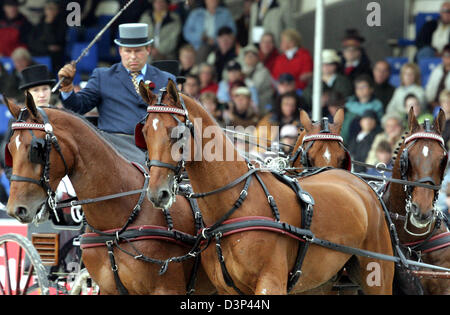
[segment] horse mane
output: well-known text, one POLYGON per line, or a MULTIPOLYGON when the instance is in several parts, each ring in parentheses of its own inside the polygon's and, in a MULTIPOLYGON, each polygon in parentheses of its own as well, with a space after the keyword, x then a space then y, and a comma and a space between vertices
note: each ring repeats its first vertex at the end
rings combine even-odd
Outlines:
POLYGON ((94 125, 84 116, 74 112, 69 109, 65 108, 61 108, 50 106, 43 106, 42 108, 54 110, 62 112, 79 119, 83 123, 89 128, 107 145, 118 155, 124 159, 127 160, 116 148, 114 144, 102 134, 101 130, 99 129, 94 125))

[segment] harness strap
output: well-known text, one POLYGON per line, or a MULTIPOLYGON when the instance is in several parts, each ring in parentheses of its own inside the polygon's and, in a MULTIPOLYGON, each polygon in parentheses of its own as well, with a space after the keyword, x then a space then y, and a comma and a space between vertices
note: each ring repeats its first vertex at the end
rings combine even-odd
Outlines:
POLYGON ((216 250, 224 279, 226 284, 234 289, 239 295, 243 295, 243 293, 235 284, 225 265, 225 260, 222 252, 221 243, 221 238, 222 234, 220 233, 216 233, 215 237, 216 243, 216 250))
POLYGON ((431 252, 448 247, 449 245, 450 247, 450 232, 446 232, 434 236, 429 239, 430 240, 425 241, 421 241, 404 244, 406 246, 413 246, 415 251, 420 251, 423 253, 427 253, 431 252))
POLYGON ((115 261, 113 241, 108 241, 107 240, 106 245, 108 249, 108 253, 110 260, 111 267, 116 285, 116 287, 120 295, 129 295, 129 293, 125 286, 123 284, 118 274, 118 268, 115 261))

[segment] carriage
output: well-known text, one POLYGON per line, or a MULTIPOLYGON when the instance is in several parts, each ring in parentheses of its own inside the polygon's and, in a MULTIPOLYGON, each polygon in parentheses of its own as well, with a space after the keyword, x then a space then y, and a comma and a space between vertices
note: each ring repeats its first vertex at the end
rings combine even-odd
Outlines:
MULTIPOLYGON (((97 139, 95 145, 102 155, 103 165, 83 165, 91 169, 82 173, 106 174, 114 171, 121 181, 108 181, 109 185, 95 186, 105 195, 120 191, 119 186, 141 188, 132 194, 140 194, 136 205, 136 197, 122 204, 114 202, 103 208, 106 215, 99 217, 97 208, 86 205, 83 210, 92 232, 80 240, 86 245, 83 251, 84 261, 92 276, 106 284, 103 293, 183 293, 181 289, 196 276, 195 270, 203 271, 211 278, 218 293, 242 293, 281 294, 291 290, 297 294, 314 288, 319 283, 336 282, 335 276, 345 266, 365 279, 370 274, 351 259, 355 256, 364 267, 376 260, 382 270, 384 286, 373 287, 366 283, 359 283, 367 293, 382 294, 391 292, 395 265, 426 267, 448 272, 447 268, 414 261, 402 255, 394 225, 381 197, 360 178, 347 171, 335 170, 319 172, 314 176, 291 178, 271 171, 263 172, 247 161, 236 162, 233 172, 241 172, 241 177, 220 170, 222 177, 214 177, 214 181, 204 181, 222 166, 212 163, 198 174, 191 175, 195 165, 184 164, 183 158, 176 163, 169 159, 161 160, 148 156, 147 166, 154 172, 151 178, 145 171, 118 158, 109 147, 97 139), (188 171, 194 192, 184 193, 184 198, 176 195, 184 168, 188 171), (137 273, 145 279, 145 272, 157 285, 157 290, 144 291, 145 287, 135 281, 137 273), (198 228, 198 212, 192 212, 187 200, 197 199, 206 225, 198 228), (205 197, 215 196, 228 191, 227 198, 217 198, 212 205, 217 213, 211 212, 211 206, 203 201, 205 197), (267 256, 267 243, 276 254, 277 260, 267 256), (112 273, 101 272, 109 260, 112 273), (116 262, 127 258, 134 268, 116 262), (154 242, 155 248, 143 245, 145 241, 154 242), (202 260, 201 268, 195 259, 201 255, 202 260), (164 211, 155 211, 149 201, 164 211), (318 185, 329 179, 332 185, 318 185), (158 242, 165 241, 164 252, 158 242), (327 261, 327 264, 318 264, 316 260, 327 261), (149 211, 140 211, 142 207, 148 207, 149 211), (349 208, 354 216, 349 219, 349 208), (132 208, 132 214, 123 210, 132 208), (180 243, 189 244, 180 249, 180 243), (239 252, 233 252, 233 247, 239 248, 239 252), (176 289, 169 287, 177 282, 176 289), (168 246, 169 242, 175 243, 174 247, 168 246), (214 241, 217 246, 207 246, 214 241), (297 257, 292 257, 292 252, 297 252, 297 257), (247 198, 251 199, 251 204, 245 202, 247 198), (371 223, 364 227, 365 220, 371 223), (301 278, 302 273, 309 275, 301 278), (255 251, 253 244, 258 244, 255 251)), ((16 130, 29 130, 34 137, 26 139, 33 144, 35 131, 45 135, 41 177, 45 180, 39 181, 25 177, 26 167, 16 166, 14 180, 22 185, 36 184, 46 189, 29 201, 39 205, 53 195, 48 178, 50 171, 50 151, 53 146, 56 152, 52 155, 52 174, 67 174, 68 167, 78 173, 81 167, 73 162, 72 151, 88 155, 92 153, 85 147, 70 151, 57 142, 75 135, 56 125, 76 118, 62 111, 36 109, 29 98, 26 113, 35 121, 42 118, 44 123, 28 122, 21 109, 8 104, 15 117, 23 118, 14 126, 16 130), (49 114, 60 117, 50 126, 49 114), (59 131, 58 139, 52 142, 54 129, 59 131)), ((147 118, 137 131, 136 136, 145 133, 152 139, 152 153, 167 150, 167 131, 157 125, 164 118, 166 127, 177 126, 194 136, 198 132, 188 115, 204 115, 193 101, 179 95, 173 82, 169 82, 169 86, 156 97, 141 84, 141 94, 149 105, 148 111, 153 119, 147 118), (189 112, 183 100, 189 100, 189 112)), ((10 211, 24 221, 31 221, 40 213, 39 207, 23 206, 20 200, 24 196, 14 196, 10 211)), ((81 177, 74 177, 81 200, 91 198, 89 183, 81 177)), ((437 181, 432 177, 417 181, 423 188, 435 191, 437 181)), ((77 121, 77 131, 97 138, 95 132, 81 121, 77 121)), ((430 127, 420 136, 436 142, 429 145, 438 146, 441 138, 431 135, 430 127)), ((29 154, 10 145, 11 154, 19 161, 29 154)), ((189 149, 186 138, 180 133, 181 151, 189 149)), ((433 160, 437 172, 442 168, 443 158, 433 160)), ((205 289, 209 284, 206 279, 199 283, 205 289)), ((209 116, 204 116, 206 122, 214 124, 209 116)), ((136 142, 146 143, 142 135, 136 142)), ((406 139, 415 143, 420 137, 406 139)), ((231 142, 223 141, 224 146, 232 146, 231 142)), ((411 167, 403 166, 403 170, 411 171, 411 167)), ((438 147, 433 152, 443 151, 438 147)), ((439 125, 433 129, 439 131, 439 125)), ((86 156, 81 161, 90 159, 86 156)))
POLYGON ((79 245, 79 237, 85 227, 77 218, 73 219, 70 213, 78 210, 67 208, 60 210, 60 217, 65 220, 61 222, 48 221, 38 225, 34 224, 27 225, 16 223, 10 219, 0 219, 0 295, 61 295, 98 294, 98 287, 91 279, 81 259, 81 251, 79 245))

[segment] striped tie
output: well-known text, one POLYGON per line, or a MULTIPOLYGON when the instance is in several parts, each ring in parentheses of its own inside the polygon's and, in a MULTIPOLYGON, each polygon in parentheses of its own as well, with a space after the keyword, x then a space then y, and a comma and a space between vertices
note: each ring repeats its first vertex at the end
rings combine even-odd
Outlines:
POLYGON ((138 95, 140 95, 139 88, 139 83, 137 79, 137 77, 142 73, 140 72, 132 72, 130 73, 131 75, 133 84, 138 95))

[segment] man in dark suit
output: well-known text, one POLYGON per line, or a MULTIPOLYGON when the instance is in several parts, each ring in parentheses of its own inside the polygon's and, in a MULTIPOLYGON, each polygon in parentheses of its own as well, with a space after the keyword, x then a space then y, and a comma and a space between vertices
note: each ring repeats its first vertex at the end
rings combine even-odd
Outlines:
POLYGON ((109 68, 95 68, 85 88, 78 93, 74 93, 72 82, 76 72, 74 65, 70 64, 65 65, 58 73, 59 78, 66 78, 60 88, 63 106, 79 114, 84 114, 97 107, 98 111, 98 128, 106 132, 105 136, 118 146, 119 151, 131 160, 141 162, 141 157, 135 158, 133 150, 128 144, 134 145, 134 131, 136 124, 145 117, 147 105, 138 93, 138 85, 141 80, 154 82, 155 86, 155 92, 166 86, 169 79, 177 82, 174 76, 146 63, 151 52, 151 44, 153 40, 148 40, 148 25, 141 23, 132 23, 119 25, 119 38, 114 41, 119 47, 119 53, 121 57, 121 62, 113 65, 109 68))

